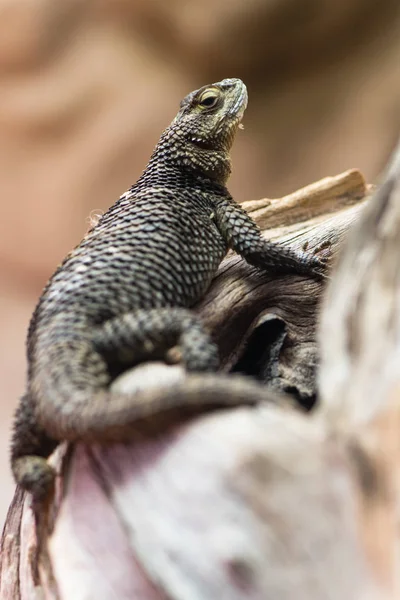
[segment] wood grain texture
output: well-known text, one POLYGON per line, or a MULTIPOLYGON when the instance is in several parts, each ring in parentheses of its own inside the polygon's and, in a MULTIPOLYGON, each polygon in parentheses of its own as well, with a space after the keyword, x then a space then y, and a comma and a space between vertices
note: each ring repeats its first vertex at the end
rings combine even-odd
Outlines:
MULTIPOLYGON (((145 439, 130 445, 61 447, 52 458, 60 473, 56 497, 39 529, 40 551, 35 547, 34 524, 29 502, 18 490, 3 534, 0 585, 0 598, 123 599, 159 600, 248 599, 311 600, 391 600, 397 597, 398 516, 399 402, 398 361, 399 343, 399 252, 395 195, 398 183, 381 188, 366 204, 369 189, 356 171, 317 183, 285 200, 285 206, 293 205, 296 217, 291 218, 285 209, 279 221, 279 203, 246 206, 258 220, 274 226, 264 234, 295 247, 333 256, 333 271, 324 300, 319 333, 322 356, 316 341, 322 290, 320 284, 298 277, 269 278, 228 255, 203 302, 197 307, 221 347, 224 369, 249 373, 267 384, 263 405, 215 412, 192 419, 152 439, 145 439), (308 409, 308 413, 293 406, 293 398, 308 409), (364 301, 354 310, 354 293, 364 301), (314 406, 318 380, 322 393, 314 406), (34 596, 36 558, 39 576, 34 596), (371 347, 362 350, 366 339, 371 347)), ((145 389, 154 395, 185 377, 180 366, 155 363, 133 369, 113 384, 126 390, 145 389)), ((400 177, 393 165, 388 178, 399 183, 400 177)))

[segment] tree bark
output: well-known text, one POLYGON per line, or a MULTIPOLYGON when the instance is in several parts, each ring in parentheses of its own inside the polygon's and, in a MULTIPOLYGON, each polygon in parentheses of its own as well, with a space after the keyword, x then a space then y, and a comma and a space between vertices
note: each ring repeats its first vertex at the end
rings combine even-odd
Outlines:
MULTIPOLYGON (((368 201, 370 190, 357 170, 318 182, 279 200, 260 200, 243 203, 269 238, 318 255, 333 257, 332 273, 320 312, 323 284, 298 276, 278 277, 255 270, 234 254, 226 257, 205 299, 196 308, 220 346, 223 372, 215 385, 204 378, 204 393, 210 395, 210 403, 224 393, 232 396, 240 406, 197 416, 134 444, 109 446, 61 445, 51 459, 60 471, 55 497, 40 517, 37 537, 30 498, 17 489, 3 533, 0 578, 0 599, 28 599, 32 598, 177 600, 218 598, 234 600, 296 599, 389 600, 398 597, 398 488, 399 439, 400 269, 400 159, 396 159, 377 193, 368 201), (232 372, 251 376, 238 388, 232 372), (254 407, 247 406, 243 395, 261 400, 254 407)), ((198 379, 186 378, 181 366, 153 363, 140 366, 121 376, 113 385, 124 390, 143 390, 158 397, 174 385, 200 385, 198 379)))

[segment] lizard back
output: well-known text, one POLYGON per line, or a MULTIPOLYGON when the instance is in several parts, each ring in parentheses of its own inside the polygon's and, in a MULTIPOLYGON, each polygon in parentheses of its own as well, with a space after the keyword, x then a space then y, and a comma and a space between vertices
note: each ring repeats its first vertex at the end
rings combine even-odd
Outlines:
POLYGON ((97 225, 87 234, 82 242, 68 256, 51 279, 42 296, 35 315, 35 328, 48 325, 55 316, 59 321, 62 313, 74 314, 77 325, 85 321, 85 326, 98 325, 115 316, 140 308, 159 308, 169 306, 190 307, 203 296, 227 250, 226 244, 213 220, 213 207, 208 190, 191 184, 173 187, 166 180, 163 186, 156 187, 145 185, 135 186, 104 214, 97 225))

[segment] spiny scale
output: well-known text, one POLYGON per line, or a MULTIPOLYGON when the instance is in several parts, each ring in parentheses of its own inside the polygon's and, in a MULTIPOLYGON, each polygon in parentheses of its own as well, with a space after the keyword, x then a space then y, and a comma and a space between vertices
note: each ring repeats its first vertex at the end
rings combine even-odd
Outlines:
MULTIPOLYGON (((191 387, 189 393, 184 387, 162 400, 143 402, 133 396, 110 394, 109 385, 113 376, 137 362, 164 355, 171 346, 180 344, 184 363, 188 371, 215 371, 219 365, 217 349, 199 320, 190 311, 190 307, 202 298, 228 248, 233 248, 253 265, 275 272, 321 275, 321 266, 315 258, 295 254, 263 239, 257 226, 231 197, 225 185, 231 169, 229 152, 247 104, 247 87, 238 79, 226 79, 191 93, 182 101, 178 114, 162 135, 142 176, 99 220, 57 270, 46 287, 31 320, 28 337, 28 377, 27 388, 16 414, 12 448, 12 467, 16 481, 39 498, 45 496, 51 488, 55 474, 45 460, 60 440, 118 441, 132 437, 138 429, 154 429, 154 423, 166 426, 191 405, 198 410, 210 400, 191 387)), ((226 399, 216 393, 215 405, 227 403, 226 399)))

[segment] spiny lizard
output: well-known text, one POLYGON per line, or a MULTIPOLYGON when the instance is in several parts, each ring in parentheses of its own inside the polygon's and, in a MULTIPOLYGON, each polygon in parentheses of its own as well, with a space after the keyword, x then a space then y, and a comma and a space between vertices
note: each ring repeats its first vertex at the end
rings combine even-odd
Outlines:
MULTIPOLYGON (((317 258, 298 254, 263 239, 258 226, 233 199, 225 186, 231 169, 229 152, 247 104, 247 89, 240 79, 225 79, 188 94, 181 103, 179 113, 162 135, 141 178, 100 219, 79 244, 64 260, 46 286, 32 317, 27 340, 28 368, 27 389, 16 412, 12 448, 12 467, 16 482, 39 498, 44 496, 52 486, 54 474, 46 459, 61 440, 99 442, 122 441, 152 422, 161 422, 168 411, 184 411, 190 402, 202 404, 202 396, 187 384, 182 393, 172 390, 164 396, 163 405, 145 402, 146 396, 114 394, 107 390, 115 374, 143 360, 163 356, 168 349, 178 343, 187 371, 215 371, 218 367, 218 351, 199 319, 188 309, 202 298, 229 248, 240 254, 252 265, 278 273, 298 273, 320 278, 324 268, 317 258)), ((243 402, 249 391, 243 382, 243 402)))

